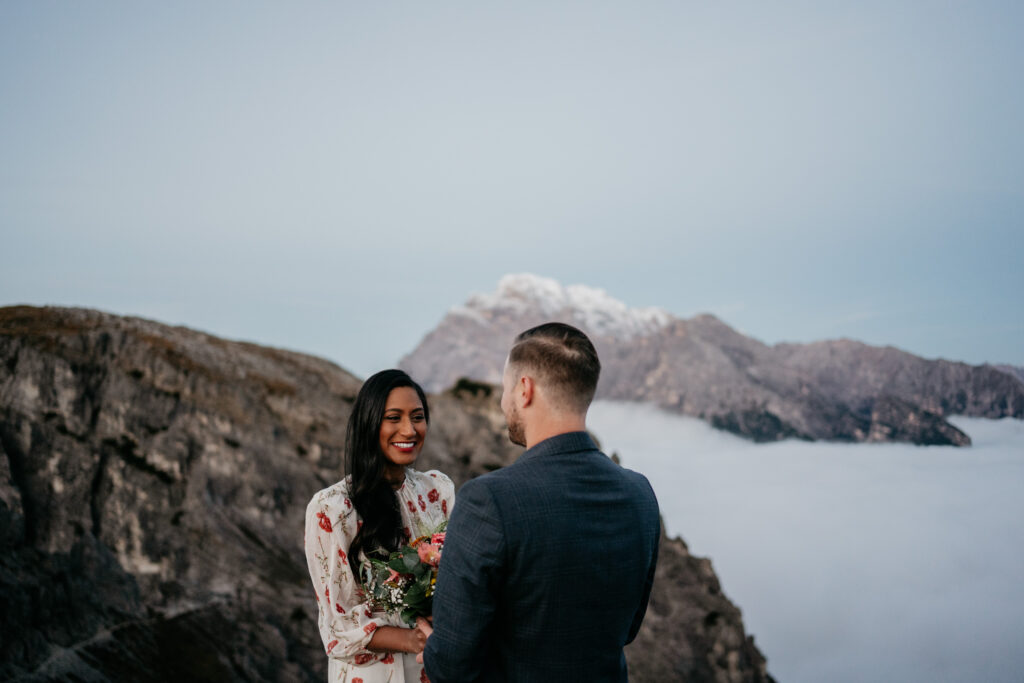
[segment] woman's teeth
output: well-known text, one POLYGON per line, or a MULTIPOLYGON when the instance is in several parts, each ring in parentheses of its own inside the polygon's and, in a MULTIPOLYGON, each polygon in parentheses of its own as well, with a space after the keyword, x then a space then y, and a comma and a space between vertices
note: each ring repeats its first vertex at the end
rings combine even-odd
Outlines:
POLYGON ((392 442, 394 446, 401 449, 405 449, 412 448, 415 444, 415 442, 392 442))

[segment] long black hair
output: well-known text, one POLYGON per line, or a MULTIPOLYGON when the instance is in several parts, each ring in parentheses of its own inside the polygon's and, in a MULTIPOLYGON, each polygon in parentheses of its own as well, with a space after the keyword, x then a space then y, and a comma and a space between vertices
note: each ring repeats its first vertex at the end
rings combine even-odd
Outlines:
POLYGON ((378 372, 365 381, 357 396, 347 425, 345 448, 345 469, 351 480, 349 496, 363 523, 353 539, 348 552, 348 560, 355 576, 359 576, 358 554, 361 549, 367 556, 382 555, 398 549, 405 540, 397 498, 391 484, 385 477, 385 457, 380 448, 380 432, 388 397, 393 388, 412 387, 422 403, 425 421, 429 424, 429 411, 425 394, 420 386, 404 371, 391 369, 378 372))

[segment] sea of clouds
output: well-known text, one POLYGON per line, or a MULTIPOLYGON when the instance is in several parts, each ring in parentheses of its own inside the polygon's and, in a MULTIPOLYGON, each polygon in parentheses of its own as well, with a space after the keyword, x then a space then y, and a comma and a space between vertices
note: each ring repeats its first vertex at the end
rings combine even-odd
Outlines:
POLYGON ((682 537, 695 555, 710 557, 727 595, 742 610, 746 628, 768 659, 769 672, 783 683, 890 681, 1024 681, 1024 451, 1024 421, 953 418, 954 423, 974 440, 971 448, 927 447, 898 444, 838 444, 789 441, 759 445, 713 429, 702 421, 670 414, 648 405, 599 401, 592 406, 587 422, 607 453, 618 452, 624 466, 646 473, 656 491, 669 535, 682 537))

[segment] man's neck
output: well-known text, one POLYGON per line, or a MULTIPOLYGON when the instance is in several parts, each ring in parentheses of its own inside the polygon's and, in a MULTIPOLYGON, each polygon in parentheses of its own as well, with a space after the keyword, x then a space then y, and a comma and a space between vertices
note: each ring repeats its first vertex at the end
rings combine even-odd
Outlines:
POLYGON ((526 447, 531 448, 543 441, 558 435, 573 432, 586 431, 585 416, 566 416, 568 417, 550 418, 538 424, 528 426, 525 432, 526 447))

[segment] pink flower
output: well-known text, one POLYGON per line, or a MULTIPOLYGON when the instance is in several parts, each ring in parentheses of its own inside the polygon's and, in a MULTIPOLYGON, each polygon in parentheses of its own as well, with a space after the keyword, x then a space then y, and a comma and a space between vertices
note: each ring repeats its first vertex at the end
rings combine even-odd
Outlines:
POLYGON ((428 543, 421 543, 417 548, 417 550, 420 560, 424 563, 436 568, 438 566, 440 559, 440 549, 435 545, 428 543))
POLYGON ((431 543, 435 545, 441 545, 445 542, 446 531, 441 533, 436 533, 432 535, 431 539, 431 543))
POLYGON ((393 569, 388 568, 390 573, 386 581, 387 582, 391 582, 396 581, 403 575, 393 569))

